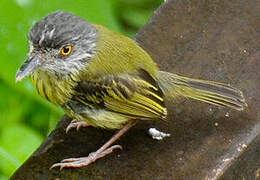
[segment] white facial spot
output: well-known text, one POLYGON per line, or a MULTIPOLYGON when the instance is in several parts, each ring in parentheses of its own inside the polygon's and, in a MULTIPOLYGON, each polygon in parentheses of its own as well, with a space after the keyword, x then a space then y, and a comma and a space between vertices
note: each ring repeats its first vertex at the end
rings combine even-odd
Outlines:
POLYGON ((34 49, 33 45, 31 41, 29 41, 29 54, 31 54, 32 53, 34 49))
POLYGON ((42 43, 45 37, 45 32, 43 32, 41 36, 41 38, 39 42, 39 45, 42 45, 42 43))
POLYGON ((50 32, 49 35, 49 39, 52 39, 55 29, 54 27, 50 32))

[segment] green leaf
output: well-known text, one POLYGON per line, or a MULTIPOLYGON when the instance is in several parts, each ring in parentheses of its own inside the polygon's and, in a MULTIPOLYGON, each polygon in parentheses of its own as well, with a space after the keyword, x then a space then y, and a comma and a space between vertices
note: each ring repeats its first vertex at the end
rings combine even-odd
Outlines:
POLYGON ((8 180, 8 177, 3 175, 3 173, 2 175, 0 170, 0 180, 8 180))
POLYGON ((89 20, 98 23, 105 25, 110 28, 120 32, 120 27, 114 16, 111 5, 111 1, 103 0, 76 0, 78 1, 70 0, 59 0, 55 1, 51 0, 40 1, 26 0, 17 0, 13 1, 5 0, 0 0, 0 7, 5 7, 1 9, 0 16, 0 55, 1 53, 0 61, 0 78, 7 82, 9 86, 22 92, 35 99, 39 102, 47 106, 52 106, 38 96, 35 90, 29 82, 28 80, 22 82, 18 84, 15 84, 15 74, 21 64, 25 61, 28 49, 27 35, 32 25, 47 14, 54 11, 60 10, 64 10, 72 12, 89 20), (10 11, 17 12, 10 15, 10 11))
POLYGON ((137 10, 129 9, 124 11, 123 18, 130 24, 136 27, 140 27, 144 25, 148 20, 150 17, 152 12, 149 10, 137 10))
POLYGON ((6 176, 7 175, 10 176, 16 168, 20 166, 21 164, 21 162, 13 156, 7 151, 2 147, 0 145, 0 160, 1 158, 0 163, 1 163, 0 166, 0 170, 4 172, 6 176))
POLYGON ((0 156, 4 156, 4 158, 0 158, 0 170, 6 174, 4 175, 10 176, 20 164, 21 163, 25 161, 36 149, 40 144, 43 138, 37 133, 27 127, 24 126, 20 124, 10 124, 10 125, 4 128, 0 135, 0 156))

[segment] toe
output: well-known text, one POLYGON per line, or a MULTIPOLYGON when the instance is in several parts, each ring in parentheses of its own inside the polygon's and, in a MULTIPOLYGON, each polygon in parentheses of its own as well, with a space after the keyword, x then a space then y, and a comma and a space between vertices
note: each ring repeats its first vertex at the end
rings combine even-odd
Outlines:
POLYGON ((55 167, 60 167, 60 171, 61 170, 64 168, 78 168, 86 166, 90 164, 91 163, 93 162, 88 158, 73 158, 69 159, 66 159, 59 163, 56 163, 51 166, 50 169, 57 168, 55 167))
POLYGON ((61 161, 62 163, 67 162, 65 163, 69 162, 73 162, 78 161, 84 159, 82 158, 67 158, 69 159, 65 159, 61 161))
POLYGON ((121 145, 114 145, 112 146, 108 149, 115 150, 113 149, 118 149, 122 150, 123 149, 121 145))
POLYGON ((54 164, 49 168, 50 170, 57 167, 60 167, 60 169, 64 168, 62 167, 62 163, 56 163, 54 164))
POLYGON ((67 133, 73 128, 75 128, 75 124, 73 123, 72 123, 68 125, 66 129, 66 133, 67 133))
POLYGON ((86 122, 84 121, 80 121, 75 120, 71 121, 71 123, 67 126, 66 130, 66 134, 67 133, 71 130, 69 129, 76 128, 77 132, 80 128, 81 127, 86 127, 90 125, 86 122))

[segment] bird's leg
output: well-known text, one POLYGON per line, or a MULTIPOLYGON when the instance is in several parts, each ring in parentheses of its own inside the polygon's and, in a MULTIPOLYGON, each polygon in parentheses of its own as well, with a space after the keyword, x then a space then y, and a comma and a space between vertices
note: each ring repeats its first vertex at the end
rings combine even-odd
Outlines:
POLYGON ((60 169, 67 168, 74 168, 83 167, 88 165, 94 162, 98 159, 107 155, 113 152, 114 149, 121 149, 123 148, 119 145, 113 145, 112 147, 112 144, 116 141, 124 134, 133 126, 138 122, 135 120, 131 120, 118 131, 100 148, 95 152, 90 153, 88 157, 74 158, 65 159, 60 162, 61 163, 56 163, 51 166, 50 169, 57 167, 60 167, 60 169))
POLYGON ((81 127, 86 127, 91 126, 85 121, 78 121, 74 119, 74 120, 71 121, 69 125, 68 125, 66 129, 66 133, 68 133, 69 130, 73 128, 76 128, 77 130, 77 132, 80 128, 81 127))

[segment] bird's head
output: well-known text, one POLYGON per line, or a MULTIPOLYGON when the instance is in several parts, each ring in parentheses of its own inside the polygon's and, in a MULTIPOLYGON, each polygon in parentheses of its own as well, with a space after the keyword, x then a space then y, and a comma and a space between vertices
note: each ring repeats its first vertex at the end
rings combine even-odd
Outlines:
POLYGON ((19 81, 38 70, 45 71, 56 74, 56 75, 61 77, 65 77, 73 73, 77 73, 88 64, 88 60, 92 58, 96 51, 97 35, 97 31, 95 27, 83 19, 70 13, 62 11, 58 11, 48 15, 34 25, 30 31, 29 36, 29 44, 30 46, 27 61, 21 66, 16 75, 16 81, 19 81))

